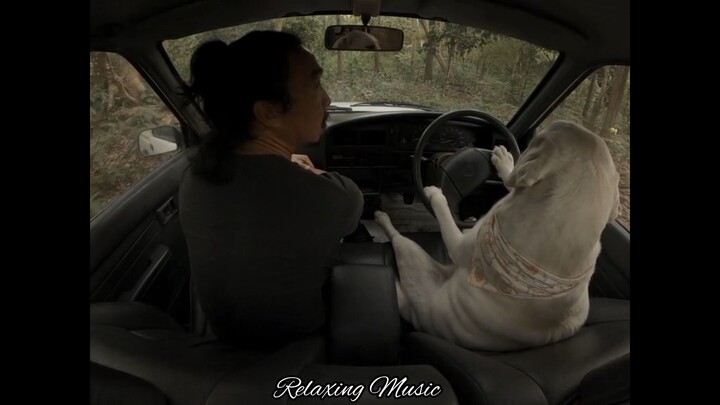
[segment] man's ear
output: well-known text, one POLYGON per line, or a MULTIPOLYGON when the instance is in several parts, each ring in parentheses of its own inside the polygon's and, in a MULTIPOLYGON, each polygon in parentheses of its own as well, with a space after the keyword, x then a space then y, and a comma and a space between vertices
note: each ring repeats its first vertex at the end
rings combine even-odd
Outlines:
POLYGON ((507 180, 507 186, 512 187, 528 187, 545 178, 549 174, 554 163, 554 159, 558 158, 557 148, 553 141, 547 140, 540 145, 530 145, 529 149, 521 156, 507 180))
POLYGON ((254 116, 259 123, 267 127, 276 128, 281 126, 279 119, 282 115, 280 107, 277 103, 264 100, 260 100, 255 102, 253 109, 254 116))

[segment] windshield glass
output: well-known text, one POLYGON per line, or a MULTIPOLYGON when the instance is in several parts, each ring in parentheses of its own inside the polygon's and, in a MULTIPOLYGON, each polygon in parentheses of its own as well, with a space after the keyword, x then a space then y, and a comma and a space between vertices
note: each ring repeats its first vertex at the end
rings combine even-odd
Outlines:
POLYGON ((390 106, 413 104, 443 111, 471 108, 487 112, 507 123, 555 60, 558 53, 519 40, 480 29, 435 21, 384 16, 372 18, 370 25, 400 28, 405 32, 403 50, 395 52, 363 52, 326 50, 324 46, 324 33, 327 26, 335 24, 360 24, 360 16, 332 16, 295 17, 263 21, 198 34, 183 38, 163 42, 166 51, 183 79, 189 81, 189 63, 193 50, 200 44, 213 38, 230 42, 253 30, 273 29, 292 32, 301 37, 306 47, 313 53, 324 70, 323 84, 334 104, 345 107, 360 103, 365 104, 352 106, 352 112, 370 108, 369 103, 380 102, 390 106))

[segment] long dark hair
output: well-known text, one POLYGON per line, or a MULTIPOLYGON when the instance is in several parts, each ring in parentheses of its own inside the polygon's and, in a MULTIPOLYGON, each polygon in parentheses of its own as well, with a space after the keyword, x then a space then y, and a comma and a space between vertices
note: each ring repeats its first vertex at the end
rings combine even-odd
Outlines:
POLYGON ((302 41, 296 36, 287 32, 267 31, 254 31, 229 44, 217 39, 201 44, 191 56, 191 83, 184 90, 190 101, 199 101, 211 130, 191 160, 194 173, 213 183, 225 183, 233 177, 225 164, 238 144, 251 138, 250 127, 255 119, 253 109, 255 102, 264 100, 278 103, 284 112, 290 108, 291 102, 288 88, 289 70, 289 54, 302 48, 302 41))

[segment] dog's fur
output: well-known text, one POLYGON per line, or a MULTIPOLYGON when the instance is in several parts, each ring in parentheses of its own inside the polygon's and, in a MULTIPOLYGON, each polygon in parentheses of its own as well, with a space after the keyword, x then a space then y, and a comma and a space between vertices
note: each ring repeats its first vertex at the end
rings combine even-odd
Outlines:
POLYGON ((558 121, 536 136, 513 168, 513 158, 503 146, 494 148, 492 161, 510 193, 502 199, 471 229, 463 232, 455 225, 444 196, 436 186, 424 188, 438 221, 442 237, 453 264, 443 265, 436 262, 416 243, 398 233, 385 213, 376 211, 376 220, 389 236, 394 250, 400 278, 396 286, 401 315, 418 329, 444 338, 466 348, 477 350, 514 350, 544 345, 570 337, 585 323, 589 309, 588 286, 600 248, 600 236, 606 224, 617 217, 619 204, 618 175, 606 144, 600 137, 573 123, 558 121), (498 266, 500 262, 508 263, 509 256, 535 270, 547 280, 559 280, 565 288, 544 291, 520 292, 508 288, 508 276, 497 267, 514 268, 520 263, 498 266), (510 255, 498 256, 497 250, 491 251, 488 243, 501 239, 510 255))
POLYGON ((354 49, 381 50, 378 39, 372 35, 366 32, 353 30, 353 31, 348 32, 341 37, 337 39, 333 45, 333 49, 343 48, 354 49))

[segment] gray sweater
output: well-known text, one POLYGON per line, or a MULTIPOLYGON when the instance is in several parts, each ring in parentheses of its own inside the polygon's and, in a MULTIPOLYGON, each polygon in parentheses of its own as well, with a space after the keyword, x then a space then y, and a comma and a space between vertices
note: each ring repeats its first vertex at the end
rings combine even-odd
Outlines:
POLYGON ((223 340, 272 344, 280 344, 315 331, 323 325, 325 319, 322 290, 333 257, 341 238, 355 230, 362 212, 363 200, 361 192, 351 180, 336 173, 315 174, 279 156, 273 155, 233 156, 231 164, 235 177, 229 184, 213 185, 186 169, 180 188, 180 218, 189 250, 192 275, 199 301, 216 335, 223 340))

